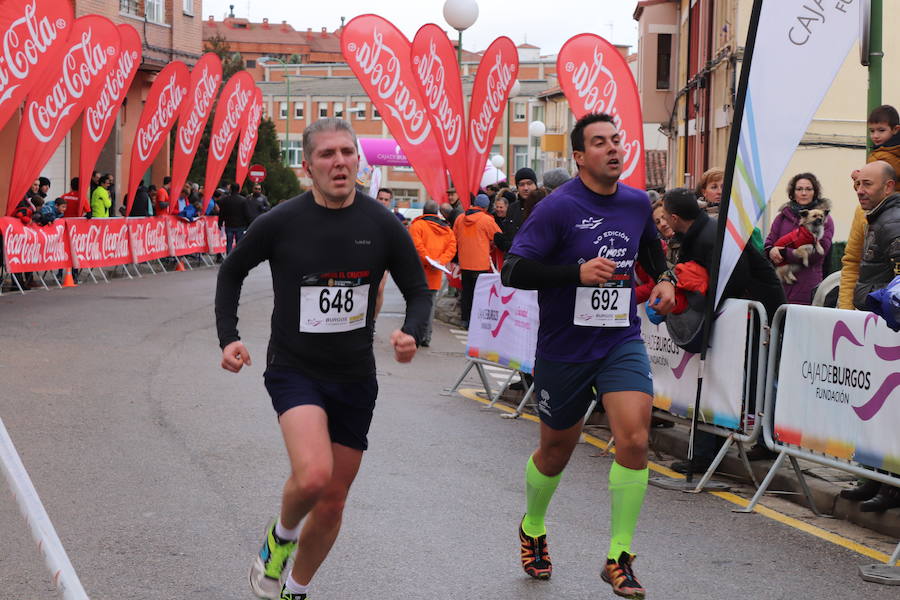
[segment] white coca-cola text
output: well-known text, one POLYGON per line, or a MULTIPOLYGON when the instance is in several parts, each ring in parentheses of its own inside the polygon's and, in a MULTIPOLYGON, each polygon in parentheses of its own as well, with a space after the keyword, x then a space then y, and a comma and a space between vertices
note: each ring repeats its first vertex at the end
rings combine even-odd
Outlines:
POLYGON ((187 92, 186 88, 177 84, 177 74, 173 72, 160 94, 155 111, 144 127, 138 129, 136 136, 136 141, 139 159, 143 162, 149 160, 157 143, 161 141, 162 136, 171 129, 182 102, 187 92))
POLYGON ((98 225, 92 224, 84 231, 79 231, 73 227, 70 231, 70 237, 72 249, 80 266, 85 260, 91 262, 125 258, 129 257, 128 233, 128 226, 122 225, 115 229, 107 223, 98 225))
MULTIPOLYGON (((33 68, 48 51, 59 35, 57 21, 53 21, 45 15, 38 18, 36 0, 25 6, 22 16, 12 22, 8 30, 2 34, 2 56, 0 56, 0 104, 4 103, 31 73, 33 68)), ((62 25, 68 25, 63 21, 62 25)))
POLYGON ((42 267, 51 267, 56 263, 69 261, 65 242, 64 225, 52 225, 38 228, 8 224, 3 233, 3 240, 7 264, 11 267, 15 265, 28 266, 38 270, 42 267))
POLYGON ((609 69, 604 63, 604 56, 600 47, 595 46, 593 53, 593 59, 590 65, 582 61, 572 72, 572 81, 578 98, 582 100, 584 111, 596 113, 606 113, 613 117, 614 123, 619 132, 620 140, 624 154, 624 167, 621 176, 622 180, 631 175, 638 166, 642 153, 640 139, 628 142, 628 132, 623 126, 623 121, 616 104, 618 85, 609 69), (600 79, 601 74, 605 77, 600 79), (603 85, 601 90, 600 81, 603 85))
POLYGON ((403 71, 402 64, 394 50, 384 44, 383 35, 373 28, 371 45, 367 42, 357 46, 353 58, 373 87, 377 97, 385 102, 385 108, 401 124, 403 136, 409 144, 418 145, 426 141, 431 131, 430 122, 414 97, 415 93, 402 78, 403 71))
POLYGON ((129 223, 129 228, 131 232, 131 238, 133 246, 133 252, 135 261, 140 262, 151 259, 154 255, 167 254, 168 249, 166 231, 166 222, 162 219, 155 219, 136 223, 129 223))
POLYGON ((416 74, 424 90, 426 104, 431 113, 434 124, 440 134, 442 147, 446 156, 454 156, 460 148, 463 129, 463 115, 458 111, 449 98, 446 87, 446 71, 433 40, 429 40, 429 47, 427 52, 417 57, 417 65, 416 74))
POLYGON ((195 251, 199 250, 202 251, 206 249, 206 225, 202 218, 190 223, 180 220, 170 220, 170 233, 172 241, 172 247, 176 252, 188 250, 195 251))
POLYGON ((514 65, 504 61, 502 53, 497 52, 496 57, 486 76, 486 90, 485 97, 479 109, 470 116, 470 134, 473 146, 479 154, 483 155, 487 153, 493 141, 492 133, 495 129, 495 123, 498 116, 502 113, 513 78, 514 65))
POLYGON ((259 123, 261 119, 262 107, 262 102, 256 102, 249 108, 249 112, 245 133, 240 140, 238 152, 238 164, 244 166, 248 166, 251 156, 252 150, 255 146, 258 134, 259 123))
POLYGON ((85 121, 90 139, 96 143, 101 141, 105 129, 110 122, 115 110, 120 104, 126 92, 125 85, 137 68, 137 52, 125 49, 119 56, 116 66, 107 73, 102 91, 93 105, 85 107, 85 121))
POLYGON ((215 95, 218 90, 221 79, 221 74, 215 73, 210 73, 208 65, 204 65, 197 86, 193 91, 193 108, 185 121, 179 125, 178 136, 179 149, 184 154, 190 156, 196 151, 202 133, 202 129, 209 115, 215 95))
POLYGON ((61 75, 44 96, 33 98, 28 101, 26 109, 28 122, 35 137, 45 143, 52 141, 58 131, 65 128, 66 122, 77 117, 77 104, 89 86, 96 83, 96 77, 107 64, 110 54, 114 53, 114 48, 93 42, 94 30, 90 28, 82 32, 78 42, 70 46, 63 59, 61 75))
MULTIPOLYGON (((213 132, 211 142, 211 153, 216 160, 222 161, 227 158, 226 154, 238 130, 242 116, 252 96, 252 90, 244 88, 244 82, 239 80, 235 86, 224 107, 225 117, 217 131, 213 132)), ((224 109, 220 105, 219 110, 224 109)))

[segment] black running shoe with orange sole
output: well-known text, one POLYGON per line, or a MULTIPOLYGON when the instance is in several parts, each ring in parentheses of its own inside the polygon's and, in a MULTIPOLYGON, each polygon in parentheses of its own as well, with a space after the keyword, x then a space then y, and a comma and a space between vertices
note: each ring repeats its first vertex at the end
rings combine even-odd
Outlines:
POLYGON ((635 556, 623 551, 618 560, 608 559, 601 573, 601 578, 606 582, 610 584, 614 593, 619 596, 634 600, 643 600, 646 596, 645 590, 637 580, 632 570, 632 566, 635 556))
POLYGON ((520 523, 519 533, 521 561, 524 572, 535 579, 546 580, 550 578, 552 573, 552 565, 550 559, 547 545, 546 534, 536 538, 526 535, 520 523))

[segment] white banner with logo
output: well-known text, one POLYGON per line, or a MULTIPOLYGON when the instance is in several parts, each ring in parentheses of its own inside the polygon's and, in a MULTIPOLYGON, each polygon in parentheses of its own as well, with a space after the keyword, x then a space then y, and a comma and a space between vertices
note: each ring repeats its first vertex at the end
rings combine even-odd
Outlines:
MULTIPOLYGON (((735 430, 740 430, 747 377, 755 377, 756 372, 748 367, 747 346, 748 300, 728 299, 718 314, 708 352, 700 407, 704 422, 735 430)), ((695 403, 699 368, 699 355, 683 351, 669 336, 665 323, 655 325, 648 320, 643 303, 638 308, 642 334, 651 364, 654 390, 654 406, 679 417, 690 418, 695 403)))
POLYGON ((830 0, 826 2, 810 2, 806 0, 781 0, 763 2, 753 56, 730 197, 725 240, 717 289, 717 299, 721 298, 724 288, 745 244, 766 208, 767 203, 821 102, 858 36, 860 0, 830 0), (789 90, 802 90, 802 93, 789 93, 789 90))
POLYGON ((888 328, 883 320, 872 313, 790 305, 787 309, 781 347, 774 419, 774 440, 900 474, 900 436, 896 433, 900 418, 900 335, 888 328))
POLYGON ((503 287, 498 274, 483 274, 478 277, 475 289, 467 345, 467 355, 489 361, 528 373, 533 373, 539 321, 538 294, 534 291, 503 287))

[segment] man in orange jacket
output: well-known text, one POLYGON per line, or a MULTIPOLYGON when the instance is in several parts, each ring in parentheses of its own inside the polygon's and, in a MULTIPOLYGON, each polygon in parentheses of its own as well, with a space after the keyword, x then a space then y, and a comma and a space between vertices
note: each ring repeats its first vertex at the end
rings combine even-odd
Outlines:
POLYGON ((436 294, 441 285, 442 271, 433 265, 429 259, 441 265, 445 265, 451 261, 456 253, 457 245, 456 238, 448 223, 437 216, 438 208, 434 201, 430 200, 423 205, 423 214, 413 220, 408 229, 425 272, 426 280, 431 298, 431 309, 425 333, 420 345, 426 347, 430 345, 435 306, 436 294))
POLYGON ((469 209, 457 219, 453 227, 457 242, 462 284, 461 307, 461 316, 464 328, 468 329, 475 286, 479 274, 491 271, 491 260, 490 255, 495 234, 501 231, 494 218, 485 212, 490 200, 483 194, 478 194, 469 209))

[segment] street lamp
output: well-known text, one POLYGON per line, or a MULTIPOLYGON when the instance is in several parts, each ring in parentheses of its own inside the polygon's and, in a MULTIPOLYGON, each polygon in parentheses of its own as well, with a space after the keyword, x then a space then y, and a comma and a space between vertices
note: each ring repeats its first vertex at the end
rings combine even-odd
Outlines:
MULTIPOLYGON (((537 120, 530 122, 528 130, 530 138, 540 138, 546 133, 546 126, 542 121, 537 120)), ((536 144, 533 161, 533 168, 537 173, 538 153, 539 145, 536 144)))
POLYGON ((459 32, 458 45, 458 62, 461 71, 462 32, 473 24, 477 20, 479 12, 478 6, 476 0, 446 0, 443 7, 443 14, 445 19, 448 24, 459 32))
MULTIPOLYGON (((287 85, 287 100, 286 123, 284 162, 285 166, 290 167, 289 151, 291 114, 291 92, 289 75, 285 72, 283 75, 287 85)), ((281 59, 269 56, 267 60, 280 63, 284 68, 288 65, 281 59)))
POLYGON ((499 182, 499 176, 500 170, 505 166, 505 160, 503 156, 498 154, 491 157, 490 162, 492 166, 496 169, 495 174, 495 184, 499 182))
MULTIPOLYGON (((511 121, 511 99, 518 96, 521 90, 521 83, 517 78, 511 88, 507 100, 507 109, 506 138, 506 156, 511 157, 510 151, 511 121)), ((510 165, 514 165, 513 161, 510 165)))

